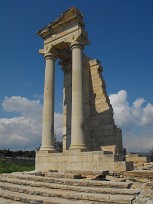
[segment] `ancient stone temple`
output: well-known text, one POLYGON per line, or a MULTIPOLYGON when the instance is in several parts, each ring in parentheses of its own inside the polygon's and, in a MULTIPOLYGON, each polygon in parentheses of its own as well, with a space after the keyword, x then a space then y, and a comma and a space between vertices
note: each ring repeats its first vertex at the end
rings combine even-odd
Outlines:
POLYGON ((36 156, 36 170, 56 170, 60 171, 73 170, 99 170, 103 169, 114 170, 118 168, 125 170, 133 167, 130 167, 130 162, 123 161, 122 152, 122 134, 120 129, 115 125, 113 117, 113 109, 110 103, 106 90, 106 85, 102 75, 103 68, 101 64, 97 59, 93 59, 85 55, 83 51, 85 46, 90 44, 81 12, 76 8, 70 8, 64 12, 61 16, 37 32, 37 33, 44 41, 44 48, 39 50, 39 53, 43 55, 46 62, 45 73, 44 96, 43 122, 42 129, 42 138, 41 147, 36 156), (59 153, 55 152, 54 143, 54 98, 55 64, 57 58, 61 60, 60 64, 62 68, 64 76, 63 95, 63 153, 59 153))

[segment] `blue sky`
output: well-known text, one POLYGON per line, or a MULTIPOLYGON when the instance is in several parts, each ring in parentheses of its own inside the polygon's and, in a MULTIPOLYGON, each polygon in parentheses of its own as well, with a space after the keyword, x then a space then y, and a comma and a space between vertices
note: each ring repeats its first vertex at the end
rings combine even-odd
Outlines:
MULTIPOLYGON (((57 18, 61 13, 70 7, 75 6, 82 12, 85 18, 86 28, 91 44, 85 48, 84 52, 92 58, 96 58, 100 60, 104 68, 103 74, 106 82, 108 95, 111 95, 112 105, 119 97, 124 102, 123 109, 119 111, 116 104, 114 106, 116 123, 123 129, 125 145, 132 150, 141 150, 144 146, 147 151, 147 144, 151 143, 148 149, 153 145, 153 123, 152 118, 153 90, 152 92, 153 82, 152 78, 153 72, 153 0, 100 0, 92 1, 70 0, 58 0, 54 1, 46 0, 0 0, 0 98, 0 147, 21 148, 25 145, 29 148, 33 148, 40 143, 41 133, 41 124, 38 129, 34 126, 36 122, 29 113, 28 108, 32 106, 39 109, 41 114, 42 103, 44 76, 44 60, 42 56, 38 54, 38 50, 43 47, 43 40, 34 33, 41 28, 57 18), (33 127, 29 128, 29 132, 22 135, 22 131, 15 132, 15 128, 19 127, 19 120, 21 124, 23 118, 22 130, 27 129, 28 126, 24 119, 30 123, 34 120, 33 127), (132 146, 131 142, 137 138, 135 144, 144 140, 145 145, 132 146), (26 135, 33 131, 37 129, 34 140, 32 134, 25 139, 26 135), (125 120, 125 123, 121 120, 122 116, 125 120), (136 101, 137 107, 133 106, 136 101), (140 113, 135 114, 135 110, 140 113), (131 115, 135 119, 134 123, 131 115), (142 121, 137 119, 142 117, 142 121), (17 111, 16 107, 20 107, 17 111), (9 128, 10 132, 7 132, 9 128), (131 143, 128 143, 130 139, 131 143)), ((62 96, 63 74, 60 67, 57 63, 56 68, 55 101, 55 111, 57 120, 56 124, 57 134, 61 134, 61 120, 62 106, 62 96)), ((42 123, 40 118, 37 122, 42 123)))

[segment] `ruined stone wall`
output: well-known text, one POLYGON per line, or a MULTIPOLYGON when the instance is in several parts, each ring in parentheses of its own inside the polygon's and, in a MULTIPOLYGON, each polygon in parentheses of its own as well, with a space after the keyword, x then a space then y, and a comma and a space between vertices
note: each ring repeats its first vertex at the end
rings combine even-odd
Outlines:
MULTIPOLYGON (((83 79, 84 113, 85 140, 88 150, 94 151, 99 150, 106 150, 111 151, 116 145, 116 149, 112 152, 116 153, 120 153, 122 150, 122 134, 120 129, 115 125, 113 117, 113 109, 110 103, 109 97, 107 95, 105 82, 102 76, 102 68, 98 60, 91 60, 86 56, 84 54, 83 67, 83 79)), ((64 77, 63 92, 63 149, 64 151, 69 149, 71 142, 71 111, 72 103, 71 105, 72 97, 72 65, 70 59, 61 63, 63 68, 64 77)))
POLYGON ((116 153, 118 153, 122 151, 122 136, 121 129, 117 128, 117 127, 114 122, 113 115, 113 109, 106 91, 106 85, 102 75, 103 68, 98 60, 91 60, 89 61, 90 67, 90 76, 89 80, 90 88, 90 97, 91 117, 91 136, 95 141, 96 145, 93 146, 93 151, 96 147, 105 146, 116 145, 116 153))

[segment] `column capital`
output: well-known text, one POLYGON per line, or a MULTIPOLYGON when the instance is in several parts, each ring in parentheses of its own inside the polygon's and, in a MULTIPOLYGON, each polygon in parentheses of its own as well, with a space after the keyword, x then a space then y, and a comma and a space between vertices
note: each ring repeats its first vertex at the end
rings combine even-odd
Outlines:
POLYGON ((54 46, 52 45, 48 46, 46 46, 42 49, 39 49, 39 54, 42 54, 43 55, 45 59, 49 59, 56 60, 57 56, 57 52, 58 52, 54 46))
POLYGON ((56 57, 50 52, 46 52, 48 53, 44 53, 44 58, 47 59, 51 59, 55 61, 56 59, 56 57))
POLYGON ((83 50, 84 46, 82 42, 77 41, 73 41, 70 46, 72 50, 74 48, 79 48, 83 50))

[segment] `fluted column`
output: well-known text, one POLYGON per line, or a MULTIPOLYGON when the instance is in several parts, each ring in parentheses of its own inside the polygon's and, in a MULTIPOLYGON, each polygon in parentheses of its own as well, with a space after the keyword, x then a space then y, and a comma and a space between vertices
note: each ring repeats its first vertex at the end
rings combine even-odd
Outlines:
POLYGON ((72 53, 72 108, 71 127, 71 144, 70 149, 78 149, 82 150, 86 149, 84 131, 84 117, 83 98, 83 45, 82 45, 77 42, 73 42, 71 45, 72 53))
POLYGON ((46 61, 45 74, 44 93, 44 99, 43 114, 42 133, 42 142, 41 149, 39 150, 44 150, 55 151, 54 144, 54 80, 55 62, 56 58, 50 53, 48 53, 44 55, 46 61))

